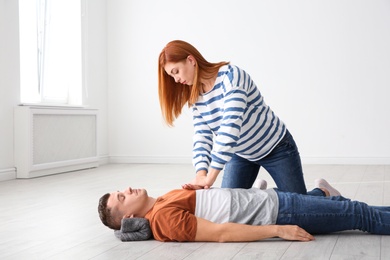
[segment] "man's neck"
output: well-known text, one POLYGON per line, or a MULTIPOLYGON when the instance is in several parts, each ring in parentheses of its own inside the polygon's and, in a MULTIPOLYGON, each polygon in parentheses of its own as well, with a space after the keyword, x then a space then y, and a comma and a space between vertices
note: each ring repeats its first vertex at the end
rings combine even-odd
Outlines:
POLYGON ((143 211, 140 215, 142 215, 138 217, 145 217, 145 216, 147 213, 148 212, 152 209, 156 201, 156 198, 150 197, 149 197, 143 211))

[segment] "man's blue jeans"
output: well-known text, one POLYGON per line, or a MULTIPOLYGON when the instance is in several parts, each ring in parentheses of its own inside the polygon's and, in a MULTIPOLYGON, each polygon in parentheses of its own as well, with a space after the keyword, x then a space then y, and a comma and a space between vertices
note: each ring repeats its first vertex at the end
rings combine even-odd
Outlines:
POLYGON ((302 166, 299 152, 296 144, 291 134, 287 130, 286 134, 276 147, 264 158, 258 161, 253 162, 236 155, 225 165, 223 178, 221 188, 251 188, 258 174, 260 167, 264 167, 273 179, 278 189, 278 190, 298 193, 323 196, 318 190, 314 190, 308 193, 304 182, 302 166))
POLYGON ((355 229, 377 234, 390 234, 390 207, 369 206, 362 202, 352 201, 341 196, 333 197, 324 197, 296 194, 297 193, 281 192, 276 190, 279 200, 279 211, 276 224, 281 225, 297 225, 304 229, 308 232, 314 234, 328 233, 346 230, 353 230, 355 229))

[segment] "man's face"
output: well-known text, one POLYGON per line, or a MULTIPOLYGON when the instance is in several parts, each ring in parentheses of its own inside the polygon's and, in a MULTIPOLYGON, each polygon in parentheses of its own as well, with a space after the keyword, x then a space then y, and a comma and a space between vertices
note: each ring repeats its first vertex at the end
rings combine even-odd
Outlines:
POLYGON ((137 217, 146 204, 148 197, 147 191, 144 189, 133 189, 130 187, 121 192, 120 191, 112 192, 107 202, 107 207, 110 208, 112 213, 115 218, 120 218, 117 220, 123 219, 121 218, 137 217))

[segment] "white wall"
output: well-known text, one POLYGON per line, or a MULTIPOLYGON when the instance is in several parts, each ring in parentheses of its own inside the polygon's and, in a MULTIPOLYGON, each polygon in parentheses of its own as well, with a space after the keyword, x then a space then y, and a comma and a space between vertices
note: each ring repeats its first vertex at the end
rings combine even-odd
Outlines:
MULTIPOLYGON (((20 103, 19 81, 19 57, 18 0, 0 0, 0 110, 0 181, 15 178, 16 174, 13 155, 14 151, 13 138, 13 113, 14 107, 20 103)), ((99 142, 98 153, 103 163, 108 160, 108 129, 107 116, 108 112, 107 85, 107 43, 106 10, 106 0, 87 0, 87 32, 86 36, 87 44, 86 49, 88 50, 85 62, 86 84, 87 90, 85 98, 85 102, 89 107, 99 109, 98 142, 99 142)))
POLYGON ((108 70, 107 59, 107 13, 106 0, 87 0, 86 11, 87 21, 84 34, 86 46, 84 50, 85 54, 85 65, 84 69, 86 90, 84 94, 84 102, 89 107, 98 109, 98 152, 102 163, 108 162, 109 153, 108 148, 108 78, 107 74, 108 70))
MULTIPOLYGON (((299 146, 304 163, 390 163, 390 104, 387 100, 390 94, 390 2, 385 0, 303 1, 265 1, 203 0, 195 1, 177 0, 155 1, 113 0, 87 0, 87 54, 86 58, 87 88, 86 104, 90 107, 99 109, 99 156, 104 160, 109 157, 114 162, 190 162, 191 154, 192 125, 190 112, 185 110, 173 129, 163 124, 159 108, 157 93, 157 56, 167 42, 174 39, 183 39, 192 43, 211 61, 228 60, 246 69, 257 82, 268 103, 287 124, 299 146)), ((0 180, 14 178, 15 172, 13 154, 13 109, 19 102, 18 8, 16 0, 0 0, 0 180)))
POLYGON ((206 0, 191 1, 181 0, 152 1, 110 0, 107 4, 108 19, 109 153, 112 162, 190 162, 192 133, 191 114, 187 109, 174 128, 164 126, 159 108, 157 92, 157 56, 168 41, 175 39, 185 40, 195 45, 209 61, 228 60, 248 71, 258 84, 267 102, 288 126, 297 141, 304 163, 379 163, 390 164, 390 103, 388 99, 390 93, 390 1, 345 0, 341 1, 300 0, 296 1, 206 0))
POLYGON ((18 9, 17 1, 0 0, 0 33, 1 37, 0 44, 0 123, 0 180, 12 178, 15 178, 13 150, 13 106, 18 102, 19 92, 19 78, 18 29, 18 21, 16 16, 18 9))

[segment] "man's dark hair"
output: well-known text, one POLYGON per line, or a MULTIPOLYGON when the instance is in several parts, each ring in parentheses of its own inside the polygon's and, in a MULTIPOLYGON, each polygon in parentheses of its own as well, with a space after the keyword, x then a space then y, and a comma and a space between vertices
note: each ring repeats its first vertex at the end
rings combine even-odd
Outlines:
POLYGON ((110 193, 106 193, 100 198, 98 206, 98 210, 99 216, 103 224, 110 228, 115 230, 119 230, 120 228, 120 223, 117 223, 112 213, 110 208, 107 207, 107 203, 110 196, 110 193))

